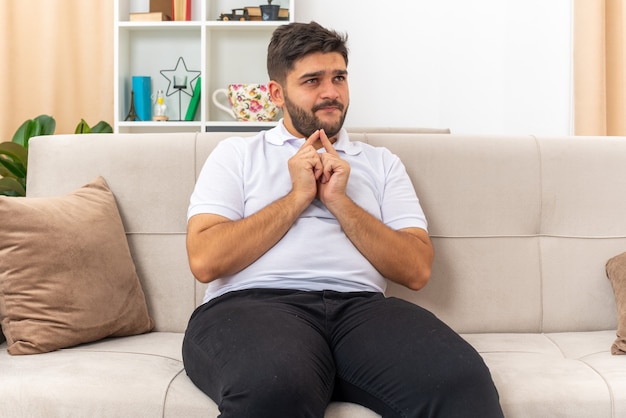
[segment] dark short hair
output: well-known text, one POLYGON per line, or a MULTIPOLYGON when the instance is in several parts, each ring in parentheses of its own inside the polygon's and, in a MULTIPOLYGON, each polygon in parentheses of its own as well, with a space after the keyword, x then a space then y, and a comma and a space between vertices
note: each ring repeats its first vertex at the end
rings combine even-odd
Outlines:
POLYGON ((268 47, 267 60, 267 67, 269 78, 283 84, 288 74, 294 67, 296 61, 312 53, 320 52, 325 53, 335 52, 342 55, 347 66, 348 62, 347 35, 325 28, 315 22, 308 23, 293 23, 278 27, 274 32, 268 47))

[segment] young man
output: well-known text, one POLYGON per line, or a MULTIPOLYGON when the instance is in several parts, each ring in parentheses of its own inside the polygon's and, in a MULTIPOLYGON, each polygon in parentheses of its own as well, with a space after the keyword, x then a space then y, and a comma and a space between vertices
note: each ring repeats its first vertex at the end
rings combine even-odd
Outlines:
POLYGON ((189 211, 187 246, 192 273, 200 281, 209 283, 204 302, 191 317, 182 347, 186 370, 192 381, 218 404, 222 417, 322 417, 332 399, 362 404, 385 417, 502 417, 498 396, 487 368, 475 350, 432 314, 409 302, 382 296, 388 279, 418 291, 429 279, 433 255, 426 220, 401 161, 387 150, 350 141, 343 125, 349 103, 346 38, 315 23, 295 23, 277 28, 268 47, 269 86, 272 100, 283 109, 284 119, 274 128, 250 138, 233 138, 222 141, 208 158, 192 195, 189 211))

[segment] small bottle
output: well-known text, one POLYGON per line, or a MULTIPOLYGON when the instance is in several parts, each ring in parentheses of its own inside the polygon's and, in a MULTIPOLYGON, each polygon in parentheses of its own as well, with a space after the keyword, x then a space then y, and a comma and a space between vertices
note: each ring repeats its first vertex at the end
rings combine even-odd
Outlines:
POLYGON ((154 106, 153 113, 153 120, 158 121, 165 121, 169 119, 166 113, 167 107, 164 102, 163 91, 158 89, 156 99, 154 106))

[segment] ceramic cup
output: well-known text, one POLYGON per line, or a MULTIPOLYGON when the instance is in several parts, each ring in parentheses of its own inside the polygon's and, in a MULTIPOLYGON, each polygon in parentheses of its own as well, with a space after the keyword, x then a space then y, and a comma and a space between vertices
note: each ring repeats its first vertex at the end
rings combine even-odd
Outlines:
POLYGON ((235 119, 239 121, 259 121, 261 122, 274 120, 280 109, 271 101, 267 84, 230 84, 227 89, 219 89, 213 92, 212 100, 215 106, 231 115, 235 119), (220 96, 225 96, 230 104, 230 107, 225 105, 219 99, 220 96))

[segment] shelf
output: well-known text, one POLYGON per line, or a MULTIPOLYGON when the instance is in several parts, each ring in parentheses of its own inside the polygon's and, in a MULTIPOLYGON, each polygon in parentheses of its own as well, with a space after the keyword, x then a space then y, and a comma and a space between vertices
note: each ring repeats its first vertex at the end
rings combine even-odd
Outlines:
POLYGON ((119 122, 119 127, 147 127, 158 128, 183 127, 187 128, 192 127, 196 127, 201 128, 202 123, 198 121, 181 121, 169 120, 167 121, 151 121, 147 122, 137 121, 129 121, 119 122))
POLYGON ((276 126, 278 121, 268 122, 217 122, 206 122, 204 131, 209 132, 253 132, 270 129, 276 126))
POLYGON ((194 29, 198 30, 204 25, 200 22, 192 21, 175 21, 153 22, 135 22, 125 21, 117 23, 120 29, 129 30, 161 30, 165 31, 172 30, 185 30, 194 29))
POLYGON ((197 121, 190 122, 182 121, 148 122, 138 122, 125 121, 118 123, 118 128, 120 132, 130 133, 135 132, 256 132, 273 128, 277 125, 278 121, 270 122, 227 122, 215 121, 202 123, 197 121))
MULTIPOLYGON (((215 106, 212 100, 213 92, 235 83, 264 83, 268 81, 266 66, 267 46, 273 32, 277 27, 293 22, 295 0, 277 0, 273 3, 289 9, 290 21, 221 21, 217 19, 220 14, 242 6, 240 0, 192 0, 191 21, 165 21, 143 22, 129 21, 129 13, 148 11, 150 0, 115 0, 114 25, 114 130, 125 132, 196 131, 217 130, 258 130, 275 126, 276 122, 260 123, 234 122, 232 116, 215 106), (187 70, 201 72, 200 103, 194 121, 142 122, 124 122, 130 107, 132 76, 149 76, 151 80, 151 91, 153 101, 157 90, 168 90, 169 79, 164 77, 160 70, 178 69, 177 63, 180 56, 184 59, 187 70)), ((186 94, 175 94, 164 97, 168 116, 175 119, 185 115, 191 97, 186 94)))
POLYGON ((174 21, 138 22, 124 21, 118 23, 119 28, 134 30, 152 29, 165 30, 199 28, 205 26, 212 30, 240 30, 262 28, 273 28, 290 23, 287 21, 256 21, 234 22, 212 21, 201 22, 193 21, 174 21))
POLYGON ((117 126, 118 132, 131 133, 147 133, 170 132, 200 132, 203 130, 201 122, 193 121, 194 122, 176 121, 167 121, 165 122, 119 122, 117 126))
POLYGON ((288 21, 255 21, 233 22, 214 21, 205 22, 207 27, 212 30, 236 30, 257 29, 261 28, 265 29, 269 28, 274 29, 282 25, 288 24, 288 21))

